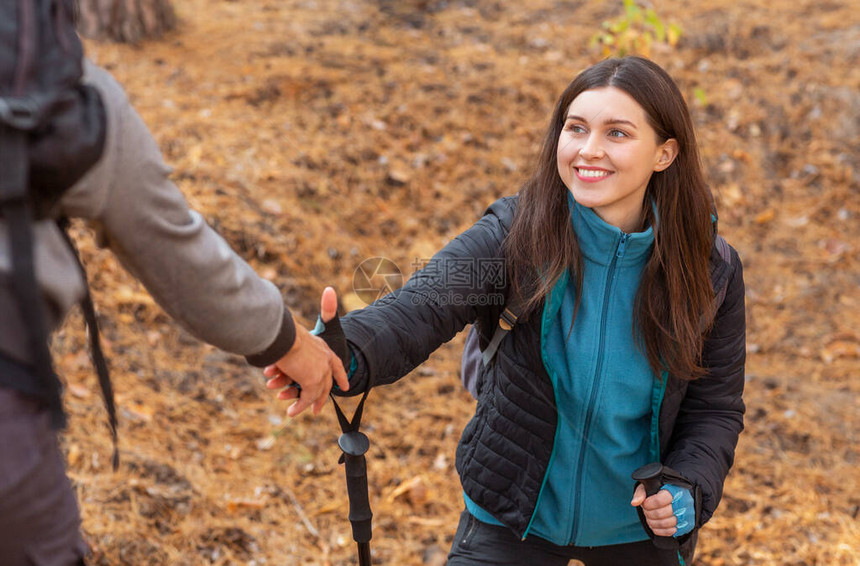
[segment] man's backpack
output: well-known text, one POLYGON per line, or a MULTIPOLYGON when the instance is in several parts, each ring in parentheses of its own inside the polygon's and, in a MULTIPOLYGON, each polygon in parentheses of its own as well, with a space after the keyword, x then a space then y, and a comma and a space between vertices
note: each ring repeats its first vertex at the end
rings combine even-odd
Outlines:
MULTIPOLYGON (((83 84, 83 48, 74 27, 74 0, 4 0, 0 5, 0 171, 0 219, 7 230, 12 264, 10 283, 28 333, 30 372, 40 379, 40 391, 52 414, 54 425, 60 429, 65 423, 61 399, 61 385, 53 370, 49 348, 44 299, 37 283, 33 250, 33 223, 48 218, 61 196, 99 160, 105 143, 106 117, 102 102, 96 90, 83 84)), ((115 417, 106 369, 98 344, 94 311, 87 295, 84 306, 93 352, 115 437, 115 417)))
MULTIPOLYGON (((486 347, 482 350, 480 346, 480 340, 476 325, 472 326, 468 332, 461 361, 461 380, 465 388, 471 393, 473 397, 477 398, 477 387, 481 366, 491 363, 503 339, 513 328, 522 312, 522 301, 515 295, 507 304, 500 317, 492 338, 486 347)), ((718 234, 715 237, 715 246, 721 258, 727 263, 731 264, 731 254, 729 245, 723 237, 718 234)), ((715 311, 722 305, 726 295, 727 285, 722 285, 715 297, 714 307, 715 311)))

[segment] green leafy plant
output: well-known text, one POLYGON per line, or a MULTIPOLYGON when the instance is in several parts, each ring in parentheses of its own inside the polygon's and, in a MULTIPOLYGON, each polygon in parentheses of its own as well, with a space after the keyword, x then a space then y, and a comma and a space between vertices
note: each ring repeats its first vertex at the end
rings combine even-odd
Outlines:
POLYGON ((646 57, 650 57, 654 43, 674 47, 680 39, 682 32, 680 26, 675 23, 664 23, 653 8, 645 8, 641 6, 634 0, 623 0, 624 14, 612 20, 604 21, 601 26, 601 30, 592 36, 589 47, 599 46, 602 56, 623 56, 629 54, 638 54, 646 57))

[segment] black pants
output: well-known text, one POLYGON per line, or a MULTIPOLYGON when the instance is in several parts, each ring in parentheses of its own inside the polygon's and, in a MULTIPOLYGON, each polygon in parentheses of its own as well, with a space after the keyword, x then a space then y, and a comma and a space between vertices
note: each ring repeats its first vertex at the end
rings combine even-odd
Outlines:
POLYGON ((571 559, 581 560, 586 566, 678 566, 678 558, 667 551, 658 550, 650 540, 632 543, 598 547, 559 546, 539 538, 530 537, 521 542, 508 528, 486 524, 477 520, 467 510, 462 513, 447 564, 453 566, 491 565, 496 566, 567 566, 571 559))

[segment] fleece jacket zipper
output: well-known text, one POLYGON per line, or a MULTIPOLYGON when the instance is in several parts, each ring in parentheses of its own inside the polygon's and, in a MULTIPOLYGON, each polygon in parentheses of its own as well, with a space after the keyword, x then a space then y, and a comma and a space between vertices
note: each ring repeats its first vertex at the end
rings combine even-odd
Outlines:
POLYGON ((582 486, 585 457, 594 410, 600 387, 600 382, 605 354, 604 350, 607 321, 607 314, 610 306, 612 285, 614 281, 618 261, 623 257, 627 240, 629 235, 623 232, 607 272, 601 316, 599 340, 598 345, 598 357, 596 362, 591 394, 587 405, 585 422, 583 428, 573 496, 574 510, 571 533, 572 537, 571 543, 575 544, 578 532, 581 515, 582 486))

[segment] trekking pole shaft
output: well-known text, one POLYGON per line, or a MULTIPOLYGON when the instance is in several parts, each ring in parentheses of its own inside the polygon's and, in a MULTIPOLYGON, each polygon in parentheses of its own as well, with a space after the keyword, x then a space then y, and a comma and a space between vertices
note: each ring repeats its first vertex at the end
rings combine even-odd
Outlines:
POLYGON ((359 566, 371 566, 371 555, 369 543, 358 543, 358 548, 359 566))

